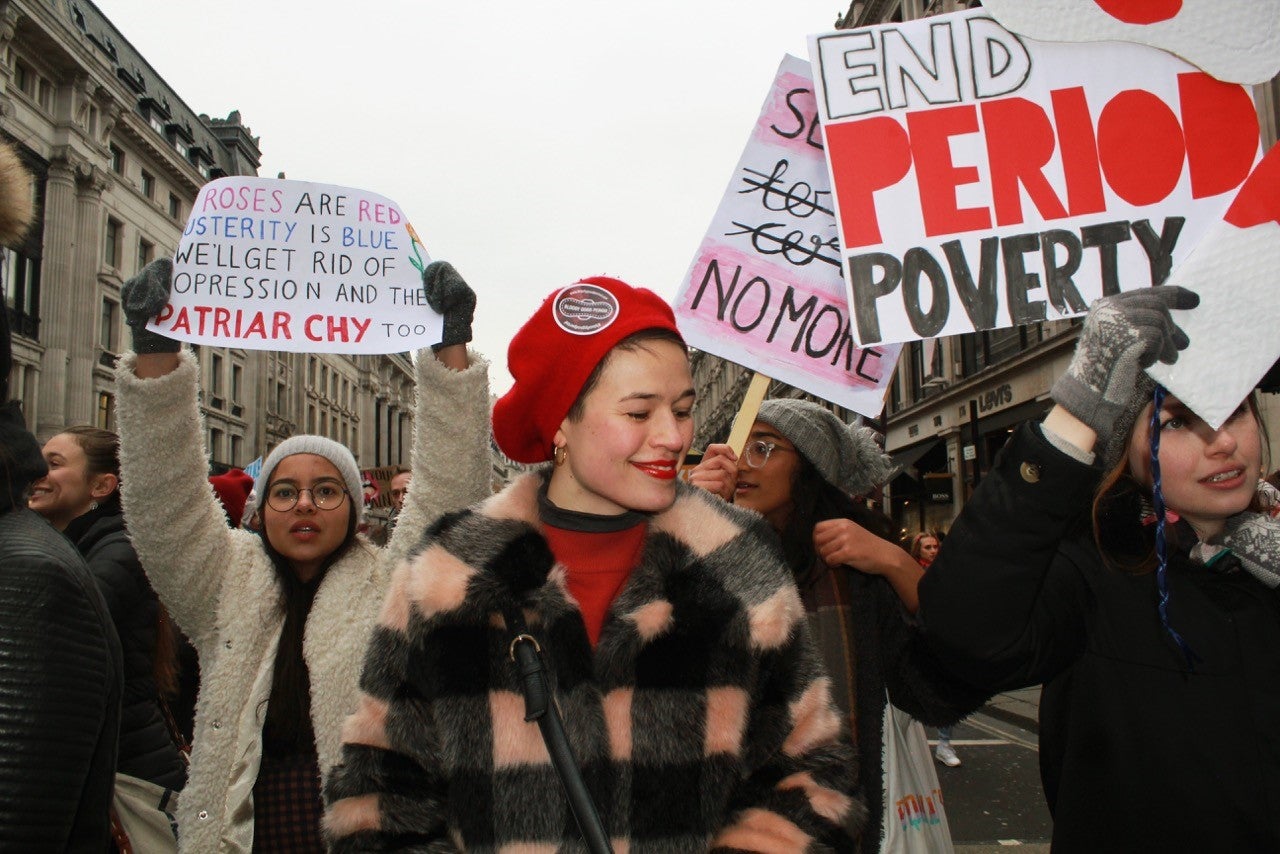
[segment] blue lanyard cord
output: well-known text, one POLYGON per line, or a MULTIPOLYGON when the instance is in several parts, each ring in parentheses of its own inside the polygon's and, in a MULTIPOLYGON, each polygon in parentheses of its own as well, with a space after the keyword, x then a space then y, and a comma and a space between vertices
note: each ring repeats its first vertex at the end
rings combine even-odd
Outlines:
POLYGON ((1152 501, 1156 517, 1155 545, 1158 562, 1156 579, 1159 597, 1158 610, 1162 626, 1183 653, 1189 671, 1194 673, 1196 663, 1202 660, 1179 633, 1169 624, 1168 607, 1170 595, 1167 571, 1166 508, 1163 496, 1159 452, 1161 428, 1160 413, 1167 391, 1163 386, 1157 384, 1154 393, 1154 401, 1150 424, 1150 458, 1153 486, 1152 501))

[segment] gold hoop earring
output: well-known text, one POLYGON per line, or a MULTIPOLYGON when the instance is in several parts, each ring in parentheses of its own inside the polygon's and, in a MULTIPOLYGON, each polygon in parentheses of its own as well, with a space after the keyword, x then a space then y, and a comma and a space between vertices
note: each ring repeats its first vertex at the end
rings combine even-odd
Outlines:
POLYGON ((557 445, 553 447, 553 457, 554 465, 558 467, 563 465, 567 457, 567 446, 563 445, 557 445))

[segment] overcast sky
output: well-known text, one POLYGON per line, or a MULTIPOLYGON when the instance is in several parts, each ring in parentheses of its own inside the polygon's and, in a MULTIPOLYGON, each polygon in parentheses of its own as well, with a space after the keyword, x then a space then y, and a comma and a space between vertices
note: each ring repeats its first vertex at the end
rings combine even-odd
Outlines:
POLYGON ((562 0, 551 3, 368 0, 364 2, 228 0, 213 4, 140 0, 95 0, 102 10, 194 111, 223 117, 236 108, 262 145, 261 175, 359 187, 384 194, 403 206, 433 257, 452 261, 479 293, 475 343, 492 361, 491 379, 495 393, 509 387, 504 355, 512 334, 549 292, 584 276, 606 274, 655 290, 671 301, 712 218, 784 53, 807 58, 806 35, 829 30, 848 5, 840 0, 651 0, 645 3, 562 0))

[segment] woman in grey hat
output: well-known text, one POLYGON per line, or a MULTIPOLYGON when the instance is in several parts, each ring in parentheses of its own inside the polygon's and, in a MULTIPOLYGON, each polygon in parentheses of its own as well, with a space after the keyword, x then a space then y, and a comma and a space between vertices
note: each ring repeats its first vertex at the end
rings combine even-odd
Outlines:
POLYGON ((883 756, 888 702, 927 725, 952 724, 979 706, 986 695, 947 676, 917 636, 909 617, 917 607, 916 586, 924 570, 895 542, 889 521, 851 498, 869 492, 889 479, 892 467, 868 428, 847 425, 821 405, 798 399, 764 400, 741 456, 736 457, 726 444, 711 444, 689 480, 740 506, 760 512, 781 537, 784 553, 799 588, 812 633, 833 682, 833 692, 853 731, 860 754, 860 782, 870 813, 860 851, 879 852, 885 830, 886 790, 883 756))
POLYGON ((198 364, 190 351, 144 327, 168 300, 172 264, 158 260, 124 285, 122 296, 135 350, 122 356, 116 373, 123 503, 130 532, 143 566, 162 601, 200 654, 201 678, 189 777, 177 810, 181 852, 323 851, 321 778, 339 757, 343 719, 356 709, 361 662, 394 567, 407 555, 416 537, 434 518, 484 497, 489 481, 487 363, 466 349, 476 296, 451 266, 441 261, 428 266, 423 276, 428 302, 445 317, 443 345, 416 354, 417 392, 411 460, 418 477, 404 507, 401 527, 384 550, 357 533, 363 509, 361 477, 354 455, 343 445, 321 436, 298 435, 284 441, 268 454, 246 505, 250 530, 231 530, 206 477, 208 465, 198 401, 198 364))

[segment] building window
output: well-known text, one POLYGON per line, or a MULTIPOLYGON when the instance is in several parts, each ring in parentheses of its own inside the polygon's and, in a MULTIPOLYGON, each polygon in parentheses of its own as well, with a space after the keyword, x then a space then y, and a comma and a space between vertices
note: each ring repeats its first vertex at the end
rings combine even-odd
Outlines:
POLYGON ((156 178, 145 170, 141 171, 141 188, 144 195, 149 199, 154 199, 156 184, 156 178))
POLYGON ((282 415, 285 413, 287 398, 286 384, 282 381, 279 381, 276 387, 275 402, 276 413, 282 415))
POLYGON ((243 460, 243 437, 236 435, 230 435, 230 457, 228 461, 233 466, 241 465, 243 460))
POLYGON ((101 429, 108 430, 112 430, 112 418, 114 410, 114 402, 113 395, 107 392, 99 392, 97 410, 96 414, 95 425, 101 429))
POLYGON ((121 246, 121 239, 123 228, 122 222, 109 217, 107 221, 104 245, 103 259, 106 266, 117 270, 120 266, 121 246))
POLYGON ((174 140, 174 146, 179 155, 185 159, 189 157, 189 146, 179 138, 175 137, 174 140))
POLYGON ((231 371, 231 399, 233 403, 238 403, 241 401, 243 370, 242 366, 233 363, 231 371))
POLYGON ((164 134, 165 132, 165 128, 163 122, 153 113, 149 115, 149 124, 157 133, 164 134))
POLYGON ((45 78, 41 77, 38 82, 38 87, 37 102, 45 111, 51 113, 53 112, 54 92, 53 84, 45 78))
POLYGON ((110 164, 112 171, 118 174, 123 174, 125 170, 125 164, 126 156, 124 150, 114 143, 109 144, 110 160, 110 164))
POLYGON ((176 220, 180 219, 182 209, 180 199, 174 194, 170 192, 168 202, 168 213, 170 217, 176 220))
POLYGON ((155 245, 144 239, 140 238, 138 243, 137 258, 137 267, 140 270, 153 260, 155 255, 155 245))
POLYGON ((30 96, 34 97, 36 85, 37 76, 33 70, 27 64, 20 60, 15 60, 13 78, 15 87, 30 96))
POLYGON ((211 354, 211 383, 210 381, 211 394, 217 397, 221 397, 223 393, 223 357, 217 353, 211 354))
POLYGON ((223 431, 217 428, 210 428, 209 433, 209 452, 211 460, 216 461, 222 461, 223 431))
POLYGON ((117 353, 118 307, 116 301, 103 297, 101 309, 99 337, 99 343, 104 350, 110 353, 117 353))
POLYGON ((10 250, 7 254, 4 278, 6 284, 5 297, 5 307, 10 313, 11 325, 15 332, 33 339, 38 338, 40 257, 29 257, 20 250, 10 250))

